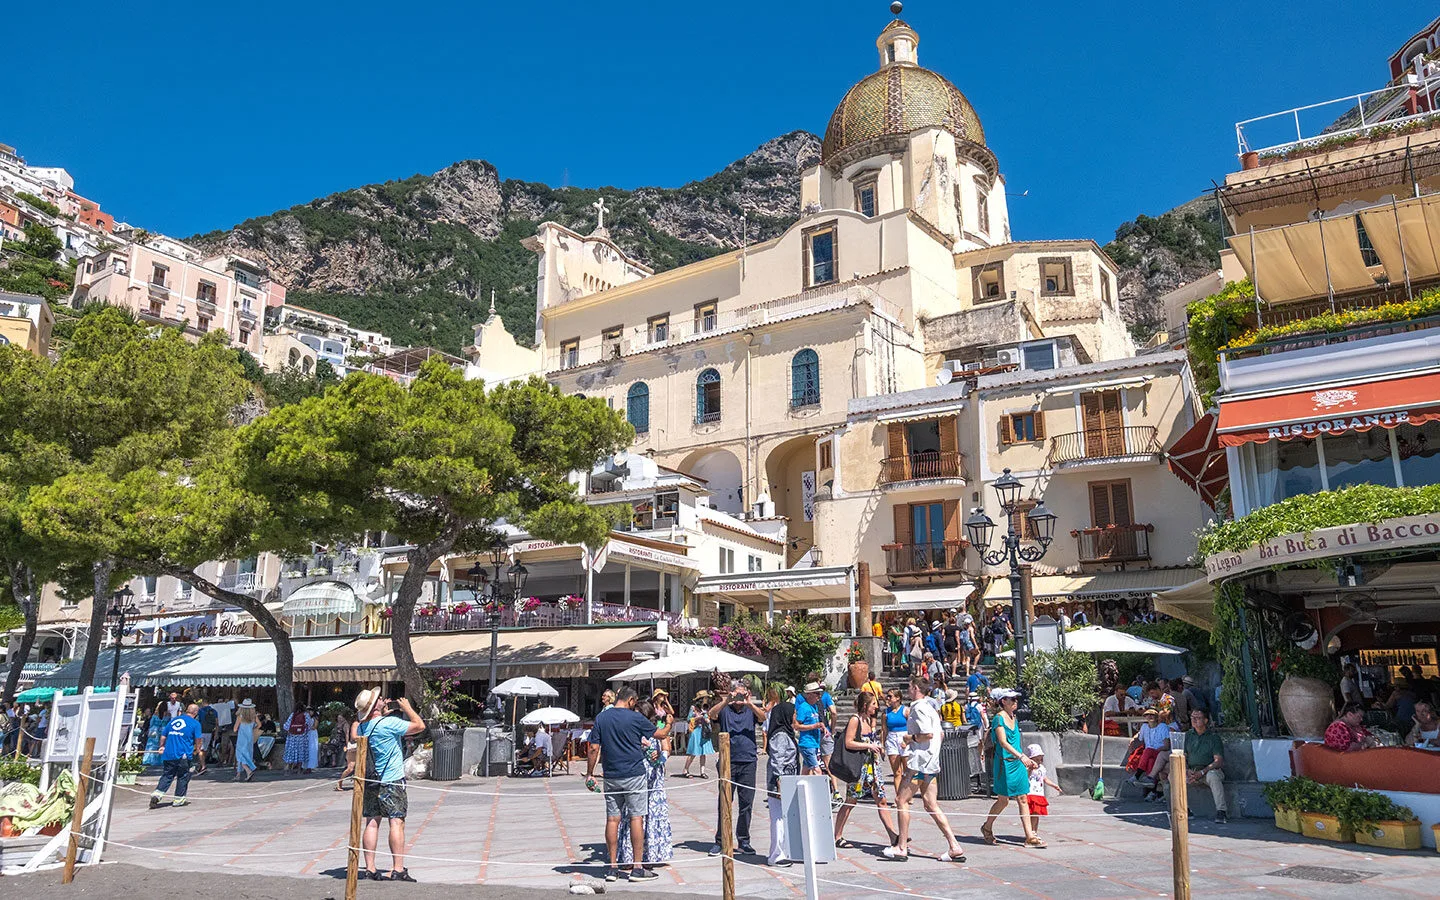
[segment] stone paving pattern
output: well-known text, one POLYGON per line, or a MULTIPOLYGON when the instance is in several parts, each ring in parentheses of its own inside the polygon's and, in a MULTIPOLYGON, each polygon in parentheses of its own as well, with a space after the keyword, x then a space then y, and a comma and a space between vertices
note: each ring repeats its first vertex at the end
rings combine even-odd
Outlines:
MULTIPOLYGON (((1169 820, 1155 804, 1103 802, 1068 796, 1051 799, 1052 816, 1041 824, 1049 849, 1025 850, 1013 808, 996 824, 1001 845, 985 846, 977 833, 989 802, 978 799, 943 803, 969 858, 966 864, 942 863, 933 857, 944 845, 917 802, 912 824, 914 856, 906 863, 880 857, 885 840, 873 807, 858 807, 845 835, 858 846, 839 851, 839 861, 818 867, 825 898, 902 896, 955 898, 1008 896, 1071 899, 1169 896, 1172 889, 1169 820)), ((107 859, 167 870, 225 871, 313 878, 343 876, 351 793, 332 791, 333 781, 263 773, 252 784, 231 783, 225 769, 192 780, 188 807, 146 809, 153 778, 143 777, 134 790, 117 789, 107 859), (118 844, 169 851, 131 849, 118 844)), ((407 832, 411 871, 422 881, 557 889, 603 871, 594 862, 603 857, 603 799, 582 786, 583 763, 551 779, 465 778, 457 782, 412 782, 407 832)), ((1440 860, 1430 851, 1404 853, 1316 842, 1278 831, 1269 819, 1235 819, 1224 827, 1200 818, 1191 821, 1192 896, 1207 898, 1271 895, 1312 898, 1394 898, 1440 896, 1440 860), (1354 886, 1299 880, 1269 874, 1298 864, 1376 872, 1354 886)), ((668 794, 675 841, 675 864, 660 869, 660 878, 642 885, 611 884, 610 893, 672 892, 719 896, 721 860, 705 856, 714 834, 717 780, 676 779, 680 760, 672 760, 668 794)), ((741 896, 772 898, 803 896, 803 868, 771 869, 760 858, 740 856, 735 869, 741 896)), ((751 836, 760 852, 768 846, 768 820, 758 804, 751 836)), ((377 866, 389 867, 383 829, 377 866)))

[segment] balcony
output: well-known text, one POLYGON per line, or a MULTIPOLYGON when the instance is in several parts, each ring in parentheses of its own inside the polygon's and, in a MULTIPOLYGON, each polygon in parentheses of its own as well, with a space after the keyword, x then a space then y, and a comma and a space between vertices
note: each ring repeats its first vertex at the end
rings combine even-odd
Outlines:
POLYGON ((262 576, 256 572, 245 572, 222 575, 218 582, 219 587, 239 593, 250 594, 258 594, 264 590, 262 576))
MULTIPOLYGON (((471 604, 459 604, 453 609, 464 609, 462 613, 433 606, 422 606, 416 610, 411 627, 412 632, 423 633, 488 630, 497 623, 497 616, 485 611, 484 607, 471 604)), ((498 612, 498 626, 504 628, 579 626, 588 624, 582 599, 579 606, 570 606, 555 602, 541 602, 536 608, 522 612, 509 608, 498 612)), ((684 624, 682 615, 656 609, 601 602, 592 602, 592 624, 627 622, 647 623, 665 620, 672 628, 684 624)), ((391 618, 382 618, 381 633, 391 633, 391 618)))
POLYGON ((1161 452, 1155 426, 1125 426, 1088 430, 1057 435, 1052 438, 1050 462, 1059 467, 1079 467, 1102 463, 1125 462, 1149 462, 1158 459, 1161 452))
POLYGON ((1153 525, 1145 524, 1115 525, 1094 527, 1071 531, 1071 535, 1077 539, 1078 558, 1081 563, 1106 563, 1140 561, 1150 560, 1148 537, 1153 530, 1153 525))
POLYGON ((885 546, 887 574, 893 577, 915 577, 932 579, 945 578, 958 580, 969 575, 965 567, 965 559, 967 543, 963 541, 948 541, 939 543, 893 544, 885 546))
POLYGON ((880 483, 883 488, 891 489, 905 485, 940 481, 963 484, 966 478, 963 455, 957 452, 926 451, 900 456, 888 457, 882 460, 880 483))

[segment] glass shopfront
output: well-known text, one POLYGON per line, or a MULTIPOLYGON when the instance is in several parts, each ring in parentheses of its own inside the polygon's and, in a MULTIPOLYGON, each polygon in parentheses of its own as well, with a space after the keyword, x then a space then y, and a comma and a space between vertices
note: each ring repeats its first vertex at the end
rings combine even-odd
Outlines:
POLYGON ((1440 423, 1432 422, 1419 426, 1406 424, 1393 428, 1377 428, 1334 435, 1320 435, 1312 439, 1275 440, 1246 444, 1238 449, 1245 488, 1244 509, 1236 509, 1238 515, 1294 496, 1341 488, 1363 483, 1391 486, 1419 486, 1440 482, 1440 423))

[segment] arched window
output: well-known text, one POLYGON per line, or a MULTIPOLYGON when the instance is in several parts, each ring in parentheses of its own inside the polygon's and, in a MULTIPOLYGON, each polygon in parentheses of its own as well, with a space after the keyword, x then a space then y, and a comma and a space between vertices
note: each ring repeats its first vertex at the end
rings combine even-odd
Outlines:
POLYGON ((792 361, 792 408, 796 408, 819 404, 820 398, 819 359, 814 349, 806 348, 796 353, 792 361))
POLYGON ((697 379, 697 390, 696 423, 719 422, 721 415, 720 386, 720 375, 715 369, 711 368, 701 372, 697 379))
POLYGON ((646 434, 649 430, 649 388, 644 382, 637 382, 630 387, 627 395, 626 416, 627 420, 633 427, 637 434, 646 434))

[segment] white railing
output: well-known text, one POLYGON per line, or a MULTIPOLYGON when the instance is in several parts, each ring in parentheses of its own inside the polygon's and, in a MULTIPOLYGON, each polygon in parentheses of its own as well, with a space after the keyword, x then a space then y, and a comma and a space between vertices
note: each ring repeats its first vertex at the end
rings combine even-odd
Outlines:
POLYGON ((663 339, 655 339, 648 325, 637 325, 627 329, 618 346, 618 356, 614 339, 582 341, 575 351, 547 353, 545 369, 549 372, 585 366, 611 359, 643 353, 694 340, 778 321, 867 303, 877 311, 897 321, 901 319, 901 307, 883 297, 868 285, 852 281, 818 286, 794 295, 730 310, 723 310, 717 315, 695 319, 685 315, 671 317, 663 339))
POLYGON ((1239 156, 1252 152, 1264 155, 1275 155, 1299 146, 1361 135, 1380 127, 1395 128, 1431 117, 1435 111, 1426 109, 1408 115, 1396 116, 1397 112, 1404 108, 1413 91, 1427 108, 1432 85, 1440 89, 1440 69, 1428 65, 1423 78, 1411 73, 1399 84, 1246 119, 1234 124, 1239 156), (1294 137, 1278 141, 1282 127, 1287 133, 1293 124, 1294 137), (1302 115, 1311 120, 1303 123, 1302 115))
POLYGON ((219 586, 224 589, 242 593, 251 593, 261 590, 263 586, 260 574, 255 572, 237 573, 222 576, 219 580, 219 586))

